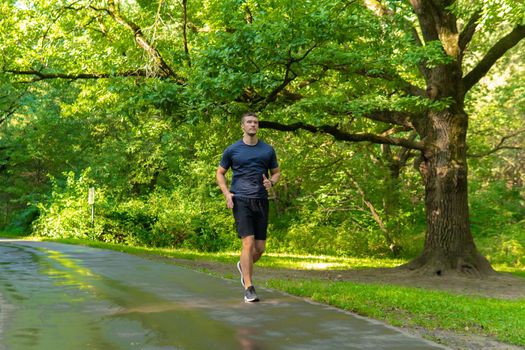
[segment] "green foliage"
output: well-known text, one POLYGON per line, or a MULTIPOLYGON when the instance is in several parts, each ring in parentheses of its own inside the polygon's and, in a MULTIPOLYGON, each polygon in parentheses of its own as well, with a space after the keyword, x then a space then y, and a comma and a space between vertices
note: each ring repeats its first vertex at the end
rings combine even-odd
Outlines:
MULTIPOLYGON (((92 183, 88 177, 89 171, 85 171, 77 180, 72 172, 66 174, 65 183, 60 184, 58 180, 52 179, 52 191, 47 203, 38 203, 37 205, 41 214, 33 224, 34 231, 43 236, 54 238, 63 237, 86 238, 90 236, 90 233, 100 232, 101 227, 99 222, 94 229, 91 228, 90 211, 88 203, 88 190, 92 183)), ((102 203, 103 206, 106 202, 103 189, 97 189, 97 202, 102 203)))
POLYGON ((472 180, 470 184, 471 226, 482 252, 494 263, 499 263, 511 266, 523 266, 523 257, 525 242, 523 223, 525 216, 525 189, 523 185, 525 180, 523 169, 524 152, 521 148, 525 141, 523 132, 519 132, 522 128, 521 117, 525 111, 525 94, 519 81, 523 79, 523 73, 516 64, 525 58, 521 44, 516 52, 497 64, 498 77, 486 80, 475 89, 467 101, 471 120, 472 131, 469 135, 470 153, 475 155, 469 159, 470 172, 472 180), (513 79, 502 79, 502 77, 513 77, 513 79))
MULTIPOLYGON (((240 137, 238 118, 247 108, 260 111, 261 120, 336 126, 341 130, 356 133, 391 133, 396 137, 410 137, 406 131, 391 130, 390 125, 361 117, 378 110, 420 114, 449 107, 452 101, 410 96, 405 91, 407 83, 425 89, 418 64, 434 67, 452 62, 438 40, 416 45, 408 28, 417 21, 407 2, 385 1, 393 13, 378 17, 360 3, 329 0, 300 2, 215 0, 188 3, 187 54, 184 49, 182 33, 182 5, 174 2, 119 2, 119 13, 136 26, 184 84, 162 74, 151 52, 142 48, 131 30, 100 9, 107 5, 104 1, 3 1, 0 5, 0 51, 4 59, 0 81, 0 226, 25 232, 34 220, 33 232, 51 237, 86 237, 107 242, 192 248, 207 251, 238 248, 232 219, 215 184, 214 173, 224 147, 240 137), (92 228, 86 203, 88 186, 97 187, 96 221, 92 228), (63 74, 71 79, 45 79, 37 75, 11 73, 32 70, 47 74, 63 74), (76 74, 86 74, 91 79, 75 79, 76 74)), ((400 156, 399 149, 337 142, 331 137, 305 132, 289 133, 261 130, 261 137, 276 147, 284 176, 272 196, 269 250, 346 256, 391 255, 390 244, 398 245, 404 258, 418 254, 425 232, 422 185, 412 165, 416 154, 410 154, 397 172, 392 170, 400 156)), ((524 244, 520 233, 523 217, 523 152, 508 148, 500 153, 470 158, 472 229, 479 243, 495 248, 486 252, 493 260, 522 265, 518 257, 524 244)), ((465 103, 470 117, 469 154, 489 153, 501 140, 522 127, 523 103, 523 43, 499 61, 491 73, 492 81, 480 83, 469 95, 465 103)), ((511 0, 458 2, 452 9, 463 25, 477 9, 481 11, 480 25, 464 60, 466 73, 495 41, 523 19, 523 3, 511 0)), ((515 149, 523 144, 523 134, 506 138, 504 145, 515 149)))
POLYGON ((435 40, 429 42, 424 46, 413 50, 407 53, 405 58, 409 62, 415 65, 422 63, 424 63, 427 68, 433 68, 439 65, 448 64, 453 62, 455 59, 447 55, 443 49, 442 44, 439 40, 435 40))
POLYGON ((505 225, 508 224, 512 225, 525 220, 525 202, 520 192, 516 189, 508 188, 508 185, 502 181, 496 181, 488 185, 481 185, 475 182, 472 187, 471 206, 472 213, 471 218, 473 231, 480 236, 492 236, 500 233, 506 231, 505 225), (485 222, 487 217, 492 218, 490 222, 485 222))
POLYGON ((479 239, 482 248, 481 251, 493 263, 513 267, 521 268, 525 267, 525 220, 523 220, 514 224, 505 224, 501 230, 493 235, 488 237, 483 237, 479 239))
POLYGON ((40 215, 33 225, 34 234, 52 238, 89 238, 105 242, 122 243, 133 245, 183 247, 205 251, 217 251, 231 247, 235 237, 232 233, 232 224, 230 215, 208 209, 206 213, 201 211, 203 204, 197 196, 189 190, 162 191, 156 192, 147 197, 122 199, 119 201, 109 200, 107 194, 111 192, 106 188, 96 187, 95 218, 93 226, 91 222, 91 213, 87 201, 88 188, 94 185, 89 169, 76 179, 73 173, 67 174, 66 183, 61 185, 54 180, 52 193, 47 204, 39 203, 40 215), (193 197, 193 201, 187 199, 193 197))
POLYGON ((513 187, 508 181, 485 178, 483 182, 472 181, 470 189, 471 217, 471 229, 483 254, 489 258, 492 263, 520 267, 524 267, 525 245, 525 203, 522 191, 519 187, 513 187))

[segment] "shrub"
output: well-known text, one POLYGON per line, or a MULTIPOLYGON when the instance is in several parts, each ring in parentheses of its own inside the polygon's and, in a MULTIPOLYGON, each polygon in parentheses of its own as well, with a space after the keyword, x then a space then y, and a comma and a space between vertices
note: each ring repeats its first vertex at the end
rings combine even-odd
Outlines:
POLYGON ((481 252, 494 264, 500 264, 509 266, 522 268, 525 267, 525 219, 513 225, 506 225, 504 230, 500 234, 487 237, 483 237, 479 239, 479 244, 481 252))
MULTIPOLYGON (((74 173, 66 173, 64 183, 53 179, 53 190, 47 201, 39 204, 40 215, 33 225, 33 232, 38 235, 55 238, 87 238, 107 242, 159 247, 182 247, 204 251, 217 251, 230 248, 235 244, 232 215, 224 208, 224 201, 211 197, 204 197, 185 188, 175 188, 171 190, 158 190, 147 196, 125 198, 111 201, 107 200, 107 190, 101 187, 96 189, 95 219, 93 226, 87 198, 88 189, 95 182, 89 179, 89 168, 76 178, 74 173)), ((118 198, 114 193, 111 198, 118 198)))
MULTIPOLYGON (((87 238, 99 229, 92 227, 90 209, 88 203, 88 188, 93 185, 92 181, 88 178, 89 169, 81 174, 77 180, 73 172, 65 173, 65 183, 61 183, 55 179, 51 177, 52 187, 52 191, 47 201, 36 204, 41 214, 33 223, 32 228, 34 233, 43 236, 54 238, 66 237, 83 238, 87 238)), ((103 205, 105 204, 105 197, 103 188, 97 191, 97 201, 103 205)))

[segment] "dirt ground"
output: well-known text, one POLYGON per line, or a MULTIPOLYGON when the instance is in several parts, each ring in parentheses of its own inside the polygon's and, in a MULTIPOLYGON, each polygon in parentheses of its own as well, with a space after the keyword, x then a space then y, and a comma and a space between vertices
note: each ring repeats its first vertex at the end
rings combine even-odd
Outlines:
MULTIPOLYGON (((405 270, 393 269, 374 269, 330 271, 294 270, 256 267, 254 277, 259 283, 270 279, 300 279, 309 278, 324 279, 334 281, 346 281, 393 284, 420 288, 424 289, 448 291, 460 294, 481 296, 502 299, 516 299, 525 298, 525 279, 503 273, 490 277, 479 279, 456 276, 440 276, 430 277, 417 275, 405 270)), ((521 347, 505 344, 488 337, 467 334, 463 334, 440 330, 429 330, 417 328, 406 328, 405 331, 427 338, 456 350, 506 350, 525 349, 521 347)), ((239 278, 235 265, 214 262, 167 258, 163 258, 172 263, 193 269, 203 271, 226 278, 239 278)))

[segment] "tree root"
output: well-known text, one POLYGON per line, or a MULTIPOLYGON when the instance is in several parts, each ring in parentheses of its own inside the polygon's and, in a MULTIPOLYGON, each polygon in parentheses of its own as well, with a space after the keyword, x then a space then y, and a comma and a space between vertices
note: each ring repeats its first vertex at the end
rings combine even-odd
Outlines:
POLYGON ((496 274, 487 259, 476 252, 471 256, 453 257, 446 257, 445 254, 433 253, 425 253, 398 268, 412 271, 414 274, 422 276, 445 276, 450 275, 477 278, 482 278, 494 275, 496 274))

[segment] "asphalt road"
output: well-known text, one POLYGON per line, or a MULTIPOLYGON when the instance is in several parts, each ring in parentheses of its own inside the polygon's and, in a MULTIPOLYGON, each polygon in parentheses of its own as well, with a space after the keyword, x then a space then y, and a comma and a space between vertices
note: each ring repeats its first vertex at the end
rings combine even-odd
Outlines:
MULTIPOLYGON (((52 243, 8 240, 0 240, 0 350, 10 350, 161 349, 213 350, 346 349, 446 349, 441 346, 413 336, 378 322, 268 289, 258 288, 260 303, 244 303, 242 296, 242 288, 237 280, 226 280, 180 267, 112 251, 52 243)), ((232 274, 237 271, 232 265, 232 274)))

